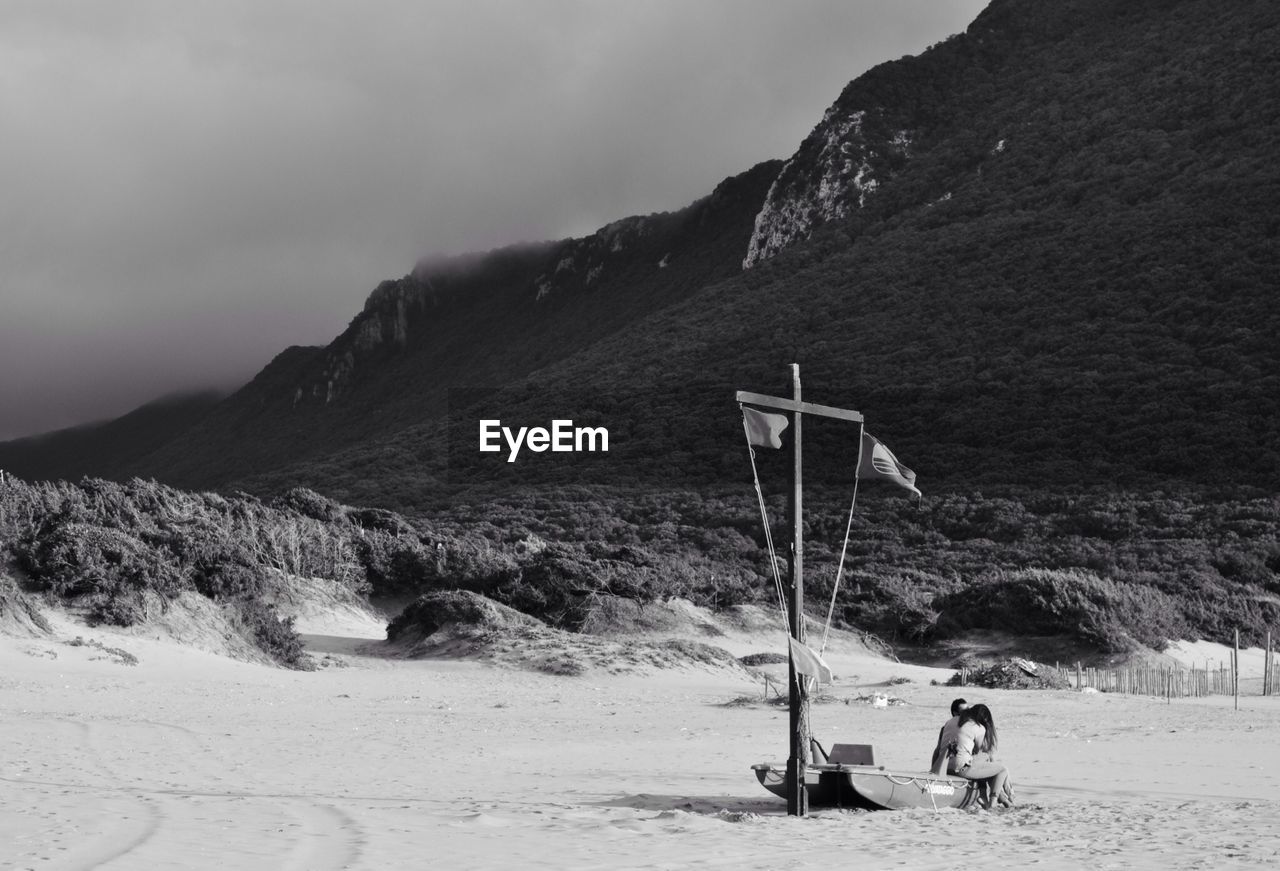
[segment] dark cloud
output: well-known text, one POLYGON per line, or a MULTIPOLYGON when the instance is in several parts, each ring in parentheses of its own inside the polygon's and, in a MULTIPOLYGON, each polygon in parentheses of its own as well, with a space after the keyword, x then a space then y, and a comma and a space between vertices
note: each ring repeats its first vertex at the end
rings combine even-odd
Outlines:
POLYGON ((34 2, 0 8, 0 156, 0 439, 121 413, 159 394, 190 386, 230 386, 249 377, 286 345, 325 343, 343 327, 378 280, 405 274, 419 257, 586 232, 621 216, 680 207, 761 159, 788 156, 849 79, 876 63, 914 52, 965 27, 984 4, 975 0, 711 0, 319 3, 34 2))

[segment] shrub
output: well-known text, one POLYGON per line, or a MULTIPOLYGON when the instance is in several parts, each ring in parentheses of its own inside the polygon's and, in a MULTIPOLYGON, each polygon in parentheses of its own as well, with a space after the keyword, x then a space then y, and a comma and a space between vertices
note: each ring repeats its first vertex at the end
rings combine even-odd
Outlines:
POLYGON ((415 531, 411 524, 400 515, 388 510, 376 508, 353 508, 346 510, 348 519, 364 530, 384 532, 396 537, 412 535, 415 531))
POLYGON ((335 501, 304 487, 296 487, 287 491, 273 502, 273 507, 294 511, 306 517, 323 522, 331 522, 344 517, 343 507, 335 501))
POLYGON ((1122 585, 1083 571, 1028 570, 1001 575, 939 599, 939 634, 951 634, 971 628, 998 629, 1024 635, 1072 635, 1110 652, 1122 652, 1134 649, 1137 643, 1161 649, 1169 639, 1185 637, 1187 628, 1177 600, 1153 588, 1138 584, 1122 585))
POLYGON ((866 578, 860 586, 861 591, 849 596, 844 609, 845 621, 888 637, 892 641, 920 644, 929 641, 934 635, 939 614, 934 604, 935 594, 931 584, 922 583, 917 573, 866 578))
POLYGON ((19 564, 29 575, 37 588, 61 597, 79 599, 90 604, 90 618, 117 625, 128 626, 138 621, 144 614, 140 596, 144 590, 152 590, 171 598, 187 587, 187 581, 177 563, 167 552, 153 548, 124 531, 77 522, 69 522, 56 526, 44 536, 29 536, 13 545, 19 564))
POLYGON ((529 626, 538 624, 536 620, 470 591, 452 590, 427 593, 408 605, 387 626, 387 639, 392 642, 416 640, 430 636, 447 625, 456 625, 488 631, 505 629, 514 626, 529 626))
POLYGON ((588 598, 591 594, 605 591, 598 565, 574 549, 561 545, 552 545, 534 555, 518 572, 501 583, 491 593, 495 600, 560 628, 579 629, 588 616, 590 604, 588 598))
POLYGON ((193 578, 196 590, 206 597, 217 600, 246 600, 262 594, 268 587, 268 580, 262 568, 232 558, 201 560, 195 567, 193 578))
POLYGON ((280 619, 274 607, 257 599, 245 598, 235 601, 236 612, 247 628, 257 647, 278 663, 298 670, 311 670, 312 666, 307 658, 302 642, 294 628, 293 617, 280 619))
POLYGON ((754 667, 773 664, 786 664, 790 661, 788 655, 775 652, 763 652, 761 653, 749 654, 739 658, 739 661, 743 666, 754 667))

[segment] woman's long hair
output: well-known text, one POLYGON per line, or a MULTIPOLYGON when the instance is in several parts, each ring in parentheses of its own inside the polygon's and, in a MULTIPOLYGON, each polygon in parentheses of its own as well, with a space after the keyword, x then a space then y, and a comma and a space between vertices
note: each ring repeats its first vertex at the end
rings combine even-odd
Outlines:
POLYGON ((989 708, 984 704, 977 704, 961 712, 959 722, 960 727, 969 722, 975 722, 984 728, 985 735, 981 745, 978 749, 982 752, 991 752, 996 749, 998 740, 996 728, 989 708))

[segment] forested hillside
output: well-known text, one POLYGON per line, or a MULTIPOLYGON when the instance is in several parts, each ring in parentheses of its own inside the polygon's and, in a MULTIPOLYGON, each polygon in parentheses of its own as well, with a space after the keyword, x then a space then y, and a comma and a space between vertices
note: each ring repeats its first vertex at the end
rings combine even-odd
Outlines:
MULTIPOLYGON (((898 100, 918 123, 913 153, 845 218, 815 225, 813 236, 518 381, 485 403, 522 424, 546 423, 555 412, 607 421, 615 439, 609 455, 506 463, 455 449, 451 456, 464 474, 445 475, 451 439, 439 419, 387 433, 317 461, 238 481, 271 490, 305 480, 347 499, 403 506, 433 503, 460 487, 502 492, 516 483, 711 484, 737 474, 742 462, 741 427, 731 399, 734 388, 785 390, 787 362, 801 362, 808 397, 864 410, 871 428, 935 490, 987 486, 1151 488, 1184 485, 1274 488, 1280 481, 1280 306, 1273 291, 1280 273, 1279 60, 1273 49, 1279 14, 1272 3, 1118 3, 1076 1, 995 3, 967 32, 916 57, 878 67, 850 84, 814 135, 857 107, 898 100)), ((848 481, 851 438, 838 427, 813 426, 809 458, 816 480, 848 481)), ((473 443, 475 415, 457 414, 452 444, 473 443)), ((813 150, 803 145, 782 177, 813 150)))

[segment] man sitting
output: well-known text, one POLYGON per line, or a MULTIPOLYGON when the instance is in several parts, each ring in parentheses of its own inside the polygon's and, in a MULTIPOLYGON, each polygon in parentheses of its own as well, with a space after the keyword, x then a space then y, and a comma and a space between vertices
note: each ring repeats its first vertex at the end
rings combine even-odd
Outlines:
POLYGON ((933 752, 929 770, 936 774, 941 775, 946 773, 946 762, 959 730, 959 714, 969 706, 964 698, 956 698, 950 705, 951 717, 940 730, 937 743, 933 752))

